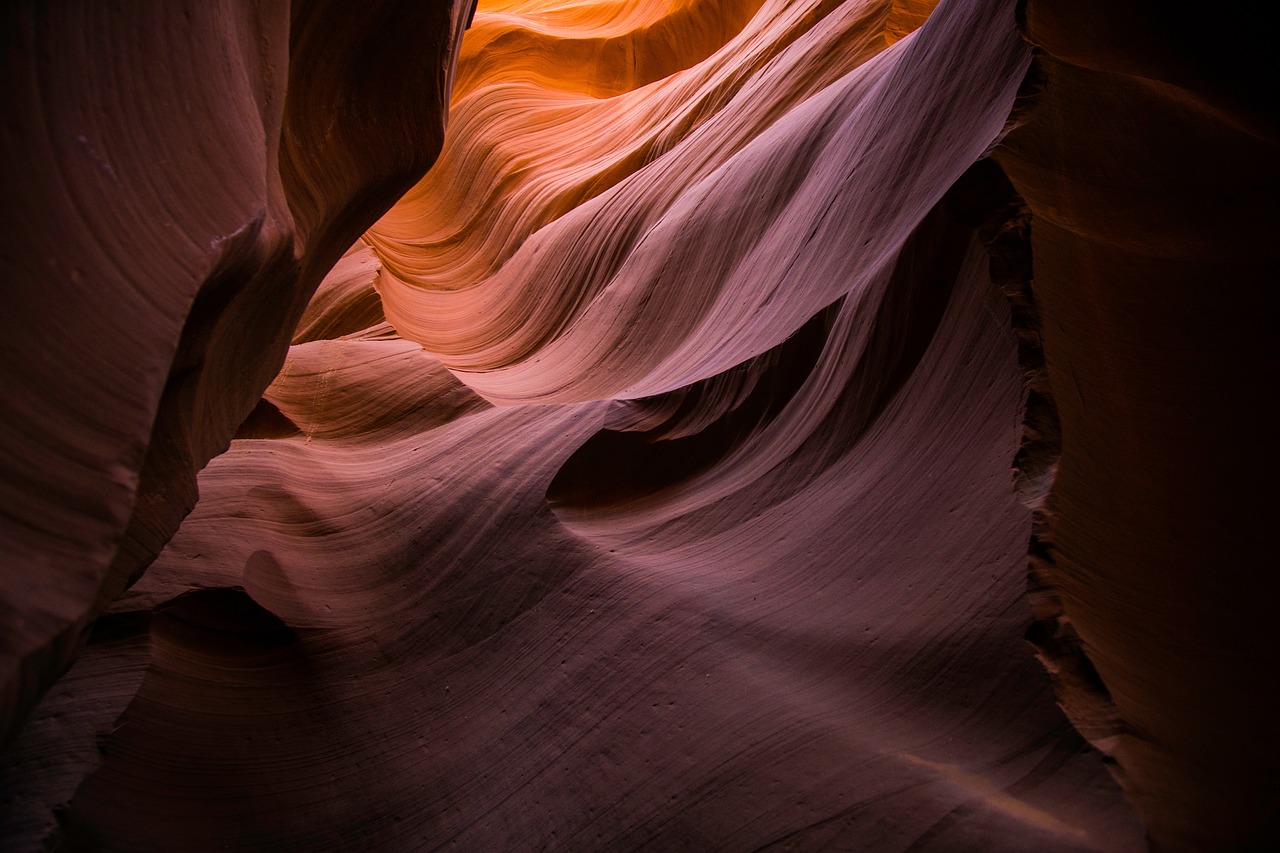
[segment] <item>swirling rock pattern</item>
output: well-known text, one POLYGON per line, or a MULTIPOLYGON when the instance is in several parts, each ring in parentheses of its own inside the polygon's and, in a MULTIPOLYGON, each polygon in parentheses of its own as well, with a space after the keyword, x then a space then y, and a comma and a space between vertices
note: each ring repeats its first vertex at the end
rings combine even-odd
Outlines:
POLYGON ((118 10, 91 2, 6 4, 3 27, 5 73, 4 182, 14 212, 0 237, 10 281, 0 329, 5 410, 1 426, 0 526, 5 545, 5 582, 0 593, 0 741, 7 741, 37 696, 68 664, 85 628, 155 557, 196 500, 195 474, 228 443, 280 367, 293 327, 317 284, 361 231, 422 173, 439 149, 455 50, 470 8, 465 3, 389 3, 356 14, 332 2, 142 2, 118 10), (392 61, 385 50, 414 57, 392 61), (368 130, 388 125, 375 141, 368 130))
MULTIPOLYGON (((1180 192, 1209 198, 1213 175, 1153 199, 1150 187, 1198 148, 1232 145, 1222 184, 1266 161, 1275 139, 1253 99, 1154 42, 1118 63, 1114 41, 1096 48, 1051 0, 810 0, 494 1, 470 4, 141 4, 116 17, 76 4, 7 10, 6 75, 22 84, 4 144, 29 217, 3 233, 21 282, 5 327, 4 475, 6 726, 14 732, 41 690, 54 683, 0 761, 0 834, 13 849, 1126 850, 1251 844, 1267 837, 1266 742, 1251 756, 1243 748, 1265 726, 1248 683, 1247 626, 1212 653, 1158 639, 1197 624, 1195 594, 1227 606, 1236 593, 1188 581, 1214 534, 1194 527, 1158 546, 1122 537, 1174 525, 1180 500, 1241 537, 1232 558, 1256 554, 1255 480, 1219 471, 1207 414, 1144 445, 1189 383, 1155 370, 1216 301, 1205 291, 1161 313, 1150 337, 1133 319, 1174 252, 1188 291, 1226 256, 1264 282, 1265 262, 1242 236, 1265 221, 1264 184, 1243 183, 1238 222, 1172 216, 1157 202, 1180 192), (1200 133, 1130 181, 1142 142, 1125 110, 1200 133), (1223 508, 1188 499, 1191 488, 1221 482, 1243 489, 1223 508), (1186 684, 1156 683, 1151 671, 1192 664, 1186 684), (56 360, 37 344, 85 328, 56 360), (1131 492, 1152 481, 1173 491, 1143 505, 1131 492), (1109 380, 1106 360, 1123 351, 1134 367, 1109 380), (69 75, 78 67, 114 81, 97 88, 69 75), (1163 590, 1148 589, 1168 564, 1179 570, 1163 590), (1115 151, 1114 172, 1098 172, 1099 151, 1115 151), (1082 103, 1101 103, 1101 138, 1082 103)), ((1234 350, 1211 336, 1201 357, 1231 352, 1253 359, 1235 383, 1262 387, 1275 355, 1260 328, 1234 350)), ((1244 419, 1229 382, 1207 400, 1244 419)))

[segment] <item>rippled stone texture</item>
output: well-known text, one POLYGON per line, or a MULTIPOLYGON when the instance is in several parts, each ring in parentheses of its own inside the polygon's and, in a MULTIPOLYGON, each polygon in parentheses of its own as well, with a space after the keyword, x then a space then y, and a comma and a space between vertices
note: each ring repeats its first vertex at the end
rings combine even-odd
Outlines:
POLYGON ((1085 736, 1106 753, 1154 844, 1169 849, 1265 839, 1267 728, 1243 672, 1263 667, 1247 626, 1207 643, 1167 641, 1219 621, 1248 577, 1198 585, 1194 562, 1231 530, 1241 566, 1257 547, 1256 478, 1219 469, 1212 405, 1239 415, 1235 382, 1263 387, 1276 359, 1267 335, 1198 338, 1188 319, 1226 316, 1212 290, 1189 287, 1228 258, 1268 281, 1245 236, 1268 220, 1257 183, 1274 138, 1255 101, 1150 39, 1126 54, 1127 6, 1116 40, 1082 48, 1105 9, 1088 3, 1078 21, 1050 1, 729 0, 560 4, 491 0, 474 13, 466 4, 138 4, 110 14, 83 3, 6 9, 5 74, 21 97, 3 131, 9 182, 30 214, 2 230, 21 285, 4 323, 4 626, 8 731, 53 683, 0 762, 0 831, 15 849, 1140 850, 1145 833, 1085 736), (1210 395, 1185 341, 1254 364, 1210 395), (1213 199, 1218 187, 1239 187, 1237 219, 1210 221, 1178 204, 1213 199), (1162 310, 1153 265, 1192 278, 1162 310), (1206 176, 1178 158, 1221 148, 1234 154, 1206 176), (1149 134, 1189 127, 1188 141, 1152 158, 1149 134), (1150 676, 1184 666, 1187 683, 1150 676), (1176 270, 1152 246, 1179 250, 1176 270))
POLYGON ((86 626, 154 559, 196 500, 195 475, 229 440, 281 365, 292 329, 317 284, 360 232, 421 174, 440 148, 455 47, 470 8, 464 4, 400 2, 356 12, 333 2, 141 2, 117 9, 90 2, 6 4, 3 24, 6 115, 2 135, 9 214, 0 235, 10 283, 0 327, 4 395, 0 513, 5 552, 0 629, 0 731, 6 741, 38 695, 68 664, 86 626))

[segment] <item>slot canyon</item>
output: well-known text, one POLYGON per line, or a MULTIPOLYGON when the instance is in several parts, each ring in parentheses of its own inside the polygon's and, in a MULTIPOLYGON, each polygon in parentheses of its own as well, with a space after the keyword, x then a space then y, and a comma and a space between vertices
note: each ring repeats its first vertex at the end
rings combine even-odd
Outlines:
POLYGON ((489 0, 12 0, 3 4, 0 446, 0 846, 5 851, 1206 851, 1280 849, 1280 726, 1270 690, 1277 458, 1266 449, 1280 388, 1280 141, 1271 35, 1246 14, 1144 0, 489 0))

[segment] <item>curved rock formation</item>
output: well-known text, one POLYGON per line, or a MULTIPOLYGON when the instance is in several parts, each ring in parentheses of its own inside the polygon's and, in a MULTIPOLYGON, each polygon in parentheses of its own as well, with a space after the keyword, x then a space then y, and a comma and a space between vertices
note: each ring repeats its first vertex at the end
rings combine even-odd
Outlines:
POLYGON ((1237 467, 1219 419, 1259 429, 1276 362, 1264 227, 1274 221, 1274 120, 1249 92, 1121 8, 1116 32, 1094 41, 1088 27, 1113 13, 1043 0, 681 0, 553 4, 492 0, 470 4, 140 4, 110 15, 89 4, 13 5, 3 35, 15 119, 5 122, 6 184, 27 214, 2 229, 18 285, 2 325, 5 730, 16 736, 0 760, 0 834, 13 849, 1127 850, 1259 845, 1274 834, 1273 739, 1255 684, 1266 666, 1256 627, 1262 615, 1251 568, 1262 556, 1263 466, 1237 467), (1228 268, 1237 274, 1241 304, 1205 285, 1228 268), (1220 580, 1197 569, 1226 559, 1220 580))
POLYGON ((85 627, 154 559, 196 500, 195 475, 230 439, 279 369, 292 329, 318 282, 353 240, 427 168, 440 146, 455 49, 470 8, 462 0, 449 4, 390 3, 357 14, 334 2, 138 3, 120 11, 92 3, 9 3, 4 12, 6 118, 3 133, 6 196, 14 213, 0 236, 11 282, 0 332, 5 403, 0 509, 6 563, 1 612, 0 742, 7 741, 40 692, 68 665, 85 627))

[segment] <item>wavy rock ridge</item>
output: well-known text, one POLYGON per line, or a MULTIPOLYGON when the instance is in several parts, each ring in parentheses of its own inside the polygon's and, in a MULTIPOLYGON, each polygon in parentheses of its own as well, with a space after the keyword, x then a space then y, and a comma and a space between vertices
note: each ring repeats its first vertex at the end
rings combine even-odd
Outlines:
POLYGON ((1180 19, 1143 31, 1141 10, 1006 0, 684 0, 555 4, 495 0, 481 4, 140 4, 108 14, 89 4, 11 6, 3 34, 15 118, 4 125, 5 181, 23 211, 0 236, 19 282, 3 325, 3 631, 6 750, 0 762, 0 835, 12 849, 1116 850, 1241 848, 1273 837, 1275 743, 1257 692, 1257 583, 1266 464, 1236 468, 1217 417, 1261 429, 1259 409, 1241 403, 1275 384, 1273 261, 1254 239, 1274 219, 1275 119, 1209 55, 1189 60, 1180 19), (1205 282, 1235 274, 1249 329, 1205 282))

